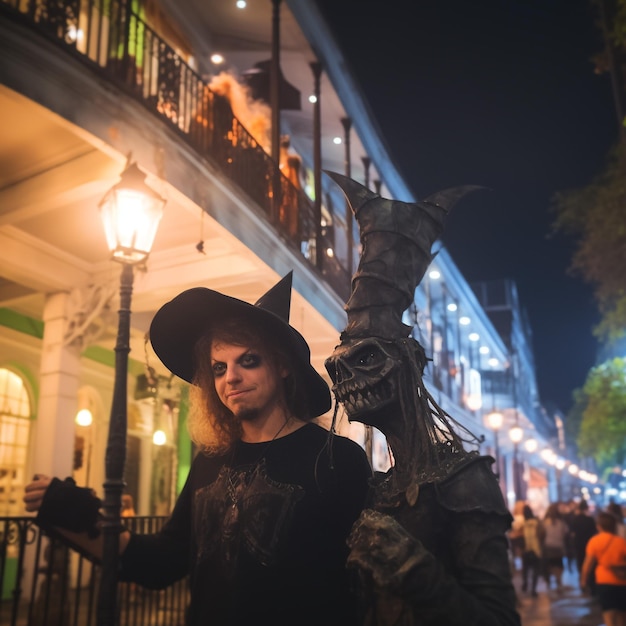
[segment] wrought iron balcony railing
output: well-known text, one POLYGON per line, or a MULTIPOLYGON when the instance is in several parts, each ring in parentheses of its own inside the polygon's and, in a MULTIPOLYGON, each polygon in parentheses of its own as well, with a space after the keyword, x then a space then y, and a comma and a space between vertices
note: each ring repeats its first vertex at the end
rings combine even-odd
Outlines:
POLYGON ((171 129, 202 157, 208 159, 245 192, 270 221, 285 243, 300 252, 311 266, 316 268, 344 302, 349 294, 351 277, 335 254, 335 238, 342 234, 325 225, 318 234, 315 207, 304 191, 289 180, 260 144, 235 116, 227 99, 214 91, 142 17, 140 3, 132 0, 0 0, 0 16, 20 23, 31 33, 44 37, 58 46, 61 54, 69 54, 78 59, 94 72, 139 102, 171 129), (318 247, 324 253, 316 254, 318 247))

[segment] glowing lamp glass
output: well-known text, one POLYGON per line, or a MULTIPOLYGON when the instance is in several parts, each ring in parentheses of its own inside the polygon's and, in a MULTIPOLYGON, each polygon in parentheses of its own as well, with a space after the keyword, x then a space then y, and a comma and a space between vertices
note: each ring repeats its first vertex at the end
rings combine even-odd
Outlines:
POLYGON ((482 406, 482 398, 479 394, 475 393, 469 393, 466 398, 466 402, 467 406, 470 410, 475 411, 479 410, 482 406))
POLYGON ((165 444, 167 440, 165 432, 162 430, 156 430, 153 435, 153 443, 156 445, 161 446, 165 444))
POLYGON ((502 427, 504 418, 503 414, 497 411, 493 411, 486 415, 486 422, 488 427, 493 430, 498 430, 502 427))
POLYGON ((91 425, 93 421, 93 417, 91 412, 87 409, 80 409, 75 417, 75 421, 79 426, 86 427, 91 425))
POLYGON ((122 173, 120 182, 108 191, 99 205, 108 246, 114 259, 129 264, 139 263, 148 257, 162 216, 165 200, 145 184, 145 176, 136 165, 132 164, 122 173))
POLYGON ((537 449, 538 447, 538 443, 536 439, 532 438, 529 438, 525 443, 525 447, 526 451, 530 453, 534 453, 537 449))
POLYGON ((523 429, 519 426, 513 426, 509 432, 509 437, 513 443, 517 444, 521 442, 523 438, 524 434, 523 429))

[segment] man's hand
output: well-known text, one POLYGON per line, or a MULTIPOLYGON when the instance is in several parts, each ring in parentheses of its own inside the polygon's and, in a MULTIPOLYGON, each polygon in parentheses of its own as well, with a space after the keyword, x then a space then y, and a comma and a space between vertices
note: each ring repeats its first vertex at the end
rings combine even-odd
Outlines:
POLYGON ((47 489, 52 479, 46 475, 36 474, 33 479, 33 481, 26 485, 23 500, 26 512, 37 512, 40 508, 47 489))

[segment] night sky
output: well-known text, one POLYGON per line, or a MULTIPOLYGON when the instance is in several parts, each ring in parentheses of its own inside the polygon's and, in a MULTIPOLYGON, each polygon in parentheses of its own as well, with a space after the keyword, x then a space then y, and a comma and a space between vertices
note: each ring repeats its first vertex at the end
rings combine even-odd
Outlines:
POLYGON ((397 166, 418 198, 451 186, 476 183, 491 189, 466 198, 451 211, 442 240, 453 260, 468 282, 504 278, 514 279, 532 328, 541 403, 553 403, 566 412, 571 406, 572 390, 581 386, 596 357, 597 344, 591 333, 598 316, 591 287, 567 272, 574 245, 568 237, 550 234, 554 215, 549 209, 553 193, 586 185, 601 171, 612 143, 617 139, 617 125, 608 75, 596 76, 590 57, 602 47, 589 0, 421 0, 417 2, 350 0, 317 0, 341 46, 377 120, 397 166))

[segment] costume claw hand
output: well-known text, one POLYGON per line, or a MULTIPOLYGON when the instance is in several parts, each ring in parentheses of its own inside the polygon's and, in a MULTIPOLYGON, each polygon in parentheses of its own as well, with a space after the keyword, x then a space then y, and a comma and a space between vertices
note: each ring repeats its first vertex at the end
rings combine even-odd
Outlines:
POLYGON ((356 568, 369 575, 376 586, 388 588, 398 588, 411 570, 429 555, 420 542, 409 533, 392 517, 366 508, 355 523, 348 540, 348 546, 352 549, 348 558, 348 566, 356 568))

